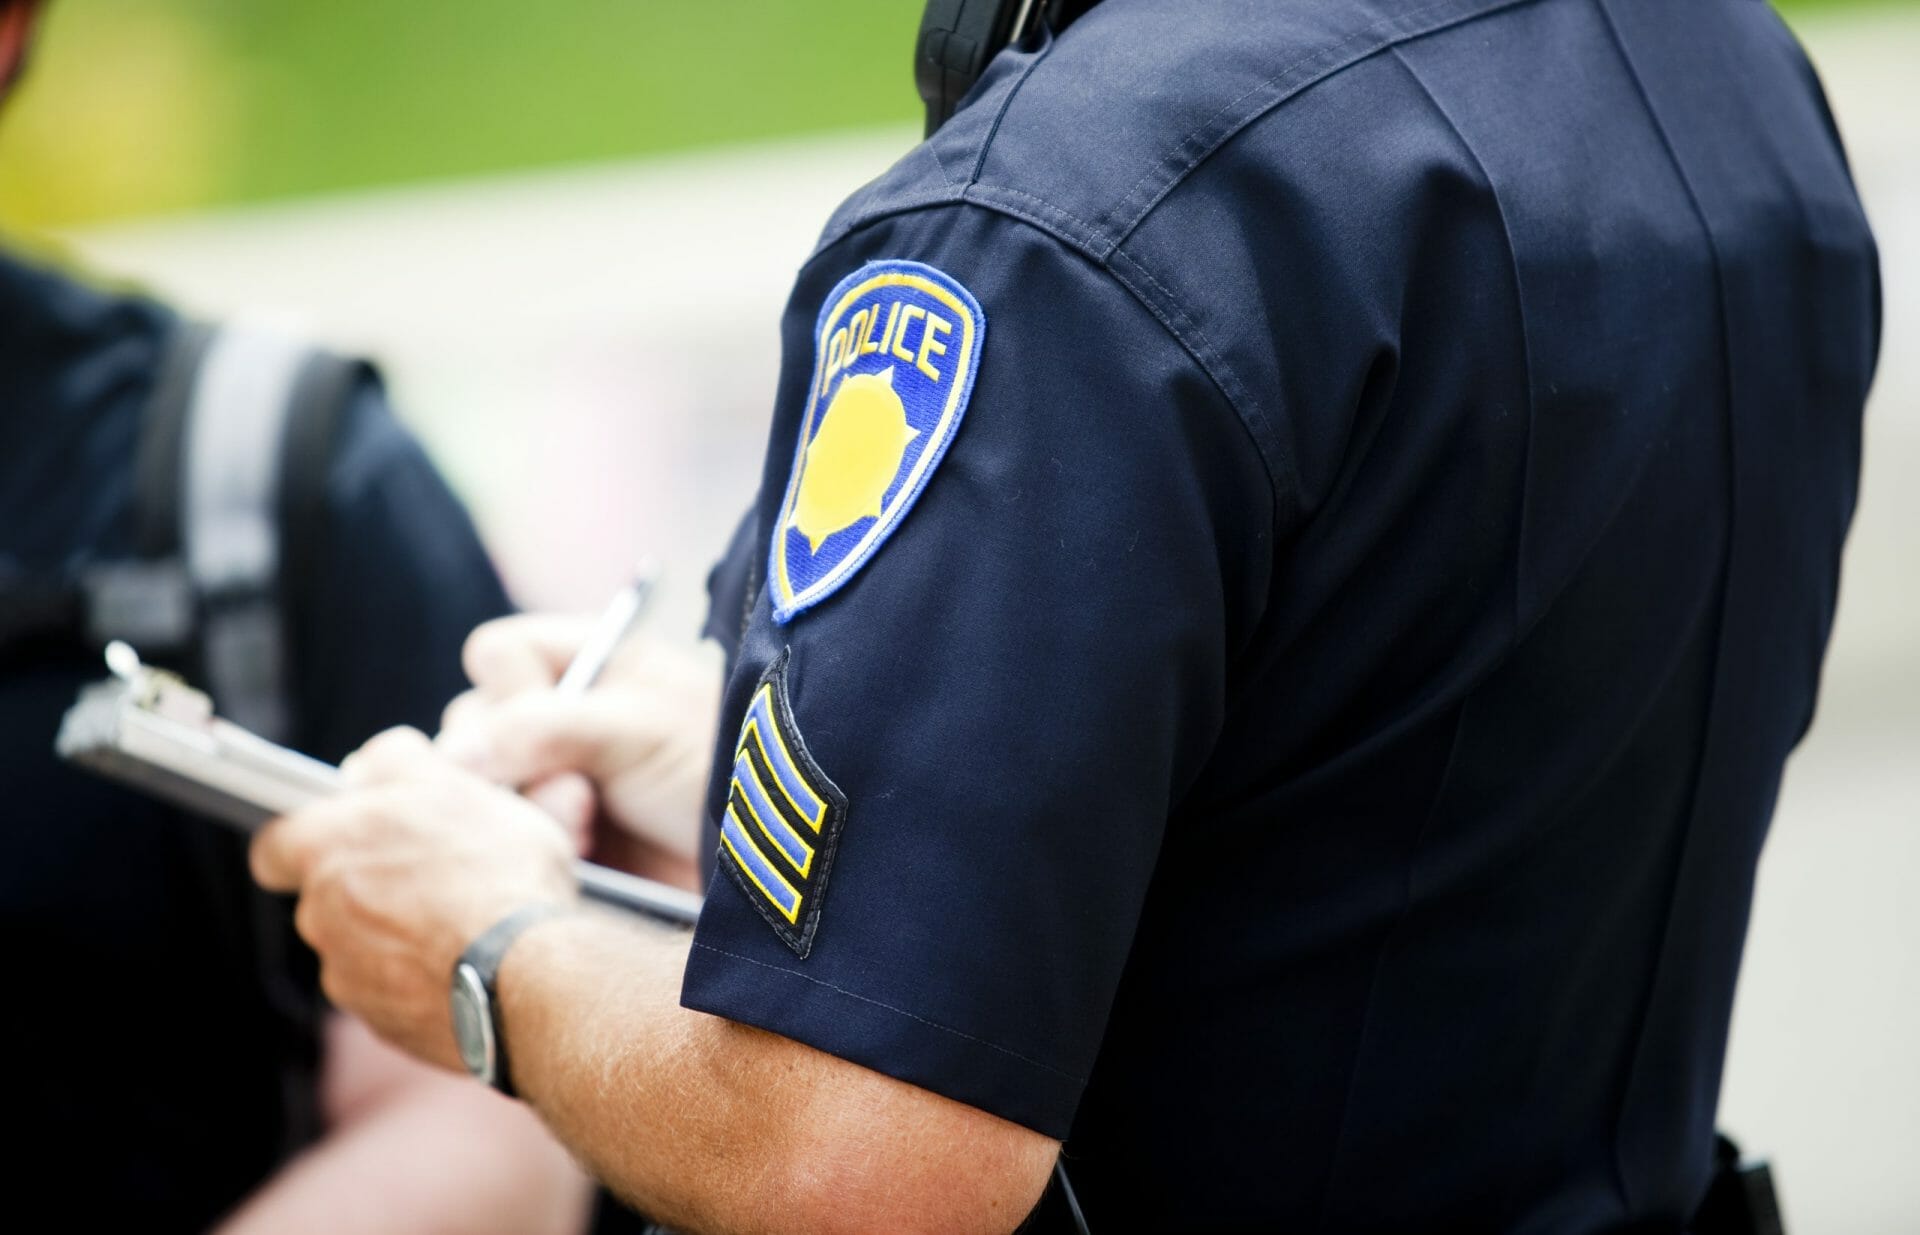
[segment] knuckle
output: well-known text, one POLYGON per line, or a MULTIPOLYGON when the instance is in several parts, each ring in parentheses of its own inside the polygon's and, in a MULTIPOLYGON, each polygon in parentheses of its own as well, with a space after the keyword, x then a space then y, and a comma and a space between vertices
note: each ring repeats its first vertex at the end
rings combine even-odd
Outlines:
POLYGON ((526 762, 537 767, 548 767, 565 759, 569 752, 570 744, 565 734, 556 726, 524 727, 519 734, 519 742, 526 762))
POLYGON ((330 1003, 338 1007, 350 1006, 353 990, 340 965, 323 961, 319 974, 319 984, 322 992, 330 1003))
POLYGON ((559 737, 546 700, 540 696, 530 695, 501 705, 487 718, 483 738, 476 732, 476 741, 483 741, 488 754, 500 764, 499 771, 515 778, 538 776, 558 754, 559 737))
POLYGON ((296 932, 300 938, 316 951, 323 951, 326 943, 325 923, 326 917, 320 902, 320 894, 317 890, 302 897, 296 905, 293 921, 296 932))
POLYGON ((281 865, 281 847, 283 843, 280 827, 276 824, 267 827, 258 833, 248 847, 248 865, 251 876, 264 887, 277 886, 281 865))
POLYGON ((398 726, 383 731, 370 740, 363 749, 364 753, 380 759, 409 758, 424 751, 429 744, 427 738, 417 729, 407 726, 398 726))
POLYGON ((520 642, 517 632, 518 621, 514 618, 501 618, 484 623, 470 632, 462 647, 462 665, 470 681, 479 687, 484 687, 499 675, 502 666, 511 661, 520 642))
POLYGON ((435 819, 457 809, 462 799, 461 782, 451 777, 434 776, 413 779, 396 786, 381 802, 378 811, 385 829, 397 832, 419 831, 435 819))
POLYGON ((376 782, 402 774, 419 763, 431 750, 430 740, 417 729, 401 726, 384 731, 370 739, 343 763, 342 769, 352 783, 360 784, 376 782))
POLYGON ((380 897, 377 882, 363 865, 354 864, 343 866, 332 872, 328 885, 340 913, 350 918, 363 919, 378 916, 380 897))
POLYGON ((440 728, 443 733, 477 722, 484 705, 477 692, 470 690, 458 695, 447 704, 441 713, 440 728))
POLYGON ((297 887, 307 867, 310 847, 306 828, 296 819, 282 819, 261 830, 249 848, 248 861, 253 876, 263 887, 273 891, 288 891, 297 887))

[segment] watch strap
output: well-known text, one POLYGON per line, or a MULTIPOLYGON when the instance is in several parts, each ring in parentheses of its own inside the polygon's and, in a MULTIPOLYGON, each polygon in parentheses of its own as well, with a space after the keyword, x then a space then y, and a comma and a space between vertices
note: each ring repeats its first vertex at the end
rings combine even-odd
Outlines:
POLYGON ((478 936, 462 954, 456 966, 469 966, 479 978, 487 996, 487 1009, 493 1031, 495 1064, 493 1086, 508 1096, 517 1096, 512 1084, 505 1039, 503 1014, 496 984, 497 973, 509 949, 528 928, 544 920, 569 913, 568 907, 550 902, 535 902, 513 911, 478 936))

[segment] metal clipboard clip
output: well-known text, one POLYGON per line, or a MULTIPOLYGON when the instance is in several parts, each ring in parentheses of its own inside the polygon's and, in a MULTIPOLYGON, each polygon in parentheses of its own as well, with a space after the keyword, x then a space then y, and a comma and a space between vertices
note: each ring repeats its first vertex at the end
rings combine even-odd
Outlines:
MULTIPOLYGON (((107 647, 108 679, 85 687, 64 717, 54 747, 61 758, 98 775, 250 833, 272 819, 341 790, 338 768, 271 742, 215 715, 211 699, 174 674, 142 664, 131 646, 116 642, 107 647)), ((581 860, 575 869, 584 897, 673 925, 690 926, 697 920, 702 901, 698 895, 581 860)))

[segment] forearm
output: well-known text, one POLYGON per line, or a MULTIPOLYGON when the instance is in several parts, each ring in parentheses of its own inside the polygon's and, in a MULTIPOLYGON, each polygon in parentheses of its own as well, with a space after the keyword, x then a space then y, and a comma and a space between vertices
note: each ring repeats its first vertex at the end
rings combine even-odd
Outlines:
POLYGON ((602 1180, 661 1222, 692 1231, 1008 1231, 1024 1217, 1051 1165, 1054 1143, 950 1101, 780 1037, 679 1007, 678 995, 689 938, 653 931, 593 913, 543 923, 522 938, 505 961, 499 981, 516 1084, 558 1135, 602 1180))
POLYGON ((328 1036, 329 1072, 347 1071, 328 1078, 331 1131, 271 1179, 218 1229, 224 1235, 318 1235, 346 1230, 370 1234, 576 1235, 584 1228, 591 1196, 582 1173, 531 1112, 466 1079, 407 1059, 354 1023, 334 1025, 328 1036))
MULTIPOLYGON (((1039 1196, 1059 1145, 1043 1134, 797 1042, 678 1006, 691 941, 611 914, 582 910, 536 922, 514 942, 492 981, 515 1085, 565 1144, 608 1183, 675 1228, 730 1231, 1004 1231, 1012 1229, 1039 1196)), ((419 733, 394 730, 364 747, 347 764, 348 788, 262 830, 251 849, 254 875, 268 889, 300 891, 296 925, 322 958, 322 983, 336 1001, 418 1058, 453 1067, 459 1059, 448 1010, 448 978, 462 949, 525 904, 572 900, 571 854, 549 817, 520 798, 448 763, 419 733)))
POLYGON ((751 1230, 756 1206, 771 1213, 781 1186, 770 1169, 781 1157, 776 1145, 756 1144, 756 1117, 736 1110, 739 1088, 719 1057, 718 1039, 751 1031, 678 1007, 678 991, 689 947, 688 937, 583 914, 542 925, 522 938, 509 954, 498 979, 516 1085, 525 1099, 603 1182, 659 1221, 688 1230, 751 1230))

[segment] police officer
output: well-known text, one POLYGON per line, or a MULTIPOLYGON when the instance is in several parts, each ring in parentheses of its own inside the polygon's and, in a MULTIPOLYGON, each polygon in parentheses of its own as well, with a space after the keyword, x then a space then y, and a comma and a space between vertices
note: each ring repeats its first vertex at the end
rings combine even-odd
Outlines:
MULTIPOLYGON (((165 405, 184 411, 164 386, 198 377, 197 398, 272 351, 270 345, 225 332, 181 374, 195 328, 148 298, 109 293, 0 254, 0 720, 0 931, 7 943, 0 1054, 7 1063, 7 1159, 0 1225, 14 1230, 287 1231, 296 1229, 578 1231, 586 1193, 564 1154, 526 1113, 468 1086, 453 1086, 320 1003, 312 960, 295 938, 284 906, 270 904, 246 879, 244 840, 217 825, 181 816, 56 763, 52 737, 81 684, 103 676, 98 643, 85 629, 101 612, 34 606, 76 579, 159 577, 165 565, 143 557, 141 542, 162 530, 143 510, 142 491, 155 484, 190 505, 179 449, 149 473, 139 463, 165 405)), ((308 424, 331 425, 291 474, 316 480, 312 553, 275 585, 299 634, 289 648, 291 734, 314 753, 336 758, 380 726, 429 720, 461 684, 458 644, 473 624, 507 611, 507 601, 466 515, 392 411, 366 367, 314 356, 309 372, 341 383, 308 424)), ((0 81, 11 81, 25 51, 36 5, 0 2, 0 81)), ((263 459, 231 425, 195 424, 238 475, 263 459)), ((225 401, 251 424, 273 410, 265 397, 225 401)))
POLYGON ((468 645, 478 693, 453 712, 443 748, 396 732, 354 756, 358 793, 275 824, 252 854, 265 884, 302 891, 302 923, 341 999, 418 1056, 457 1066, 443 993, 455 965, 484 987, 505 1080, 601 1174, 672 1224, 728 1230, 1008 1230, 1035 1204, 1059 1155, 1092 1230, 1682 1231, 1708 1185, 1716 1093, 1753 875, 1784 758, 1808 724, 1856 485, 1861 410, 1878 342, 1877 260, 1818 83, 1779 19, 1751 0, 1341 0, 1309 5, 1113 0, 999 55, 950 121, 838 212, 795 282, 762 492, 715 579, 711 631, 729 651, 705 802, 669 792, 694 715, 651 650, 581 702, 547 691, 576 639, 537 620, 488 628, 468 645), (584 771, 616 824, 707 866, 706 909, 691 939, 650 936, 577 911, 563 850, 537 813, 457 766, 449 750, 509 781, 584 771), (675 841, 682 813, 704 819, 699 846, 675 841))

